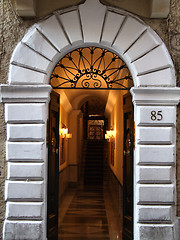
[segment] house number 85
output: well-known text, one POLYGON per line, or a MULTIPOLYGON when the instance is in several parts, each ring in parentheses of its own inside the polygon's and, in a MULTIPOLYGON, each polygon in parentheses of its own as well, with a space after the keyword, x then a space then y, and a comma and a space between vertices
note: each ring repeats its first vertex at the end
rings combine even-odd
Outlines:
POLYGON ((157 121, 155 120, 160 121, 163 119, 162 111, 151 111, 151 120, 153 121, 157 121))

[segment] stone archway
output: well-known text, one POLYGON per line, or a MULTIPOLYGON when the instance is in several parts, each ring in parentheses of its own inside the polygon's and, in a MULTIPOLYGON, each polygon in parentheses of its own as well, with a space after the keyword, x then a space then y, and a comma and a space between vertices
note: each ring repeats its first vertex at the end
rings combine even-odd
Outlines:
POLYGON ((68 52, 78 47, 87 46, 97 46, 104 47, 118 54, 126 63, 133 77, 134 86, 131 90, 135 107, 135 129, 136 133, 135 146, 134 187, 134 239, 177 239, 176 232, 177 219, 175 209, 175 148, 176 106, 179 100, 179 89, 175 87, 175 77, 173 64, 169 54, 164 44, 154 31, 138 18, 124 11, 103 5, 97 0, 87 0, 84 4, 57 12, 48 18, 34 25, 17 46, 11 59, 8 84, 1 86, 2 100, 5 104, 5 118, 7 126, 7 136, 6 155, 8 170, 5 190, 6 208, 6 218, 4 224, 4 239, 46 239, 46 180, 47 159, 46 136, 47 106, 51 89, 49 82, 50 75, 58 60, 68 52))

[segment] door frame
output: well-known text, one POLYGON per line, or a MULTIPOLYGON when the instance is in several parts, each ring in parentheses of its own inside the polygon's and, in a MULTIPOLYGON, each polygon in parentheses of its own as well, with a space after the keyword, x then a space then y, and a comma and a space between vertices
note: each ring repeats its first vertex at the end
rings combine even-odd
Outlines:
MULTIPOLYGON (((128 240, 132 239, 133 235, 133 214, 134 210, 133 201, 134 203, 133 195, 134 175, 133 177, 134 169, 134 140, 135 136, 134 129, 134 111, 132 101, 132 97, 129 91, 127 94, 123 95, 123 110, 124 118, 123 116, 124 122, 124 127, 123 154, 123 228, 122 232, 123 240, 127 239, 128 240), (132 217, 132 218, 129 222, 129 224, 132 226, 127 226, 125 229, 125 220, 128 216, 127 217, 125 209, 126 201, 126 184, 127 180, 126 171, 126 151, 125 147, 126 141, 125 135, 126 123, 125 124, 127 114, 130 114, 128 113, 132 114, 132 120, 131 127, 133 130, 133 134, 131 137, 130 153, 130 157, 132 161, 131 166, 131 170, 130 175, 131 173, 131 188, 132 186, 131 193, 132 215, 128 217, 132 217), (128 99, 130 99, 131 100, 127 102, 128 99)), ((126 220, 127 223, 128 220, 126 220)))
POLYGON ((59 195, 59 128, 60 124, 59 120, 60 112, 60 95, 53 91, 52 91, 50 95, 49 111, 49 115, 47 124, 47 128, 48 154, 48 169, 47 190, 47 238, 50 240, 54 240, 58 238, 58 217, 59 201, 58 203, 59 195), (51 114, 53 114, 53 112, 56 116, 56 125, 55 140, 56 138, 54 149, 55 147, 55 172, 54 170, 55 177, 54 182, 55 186, 53 187, 55 188, 54 195, 54 204, 55 210, 52 214, 50 211, 50 200, 51 202, 50 195, 50 189, 52 189, 51 180, 53 181, 52 176, 50 176, 50 165, 52 160, 51 158, 51 154, 53 154, 52 143, 53 140, 51 135, 52 133, 52 127, 51 129, 52 123, 51 114), (52 229, 51 225, 55 223, 55 228, 52 229))

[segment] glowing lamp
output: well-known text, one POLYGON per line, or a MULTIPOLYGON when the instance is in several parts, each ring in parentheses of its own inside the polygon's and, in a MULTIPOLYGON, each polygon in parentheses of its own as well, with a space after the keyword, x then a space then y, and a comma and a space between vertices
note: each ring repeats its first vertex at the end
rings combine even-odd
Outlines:
POLYGON ((67 139, 72 138, 72 134, 68 133, 68 128, 64 128, 60 129, 60 137, 62 138, 66 138, 67 139))
POLYGON ((109 142, 113 140, 113 137, 114 139, 116 134, 114 130, 107 130, 105 135, 105 139, 109 142))

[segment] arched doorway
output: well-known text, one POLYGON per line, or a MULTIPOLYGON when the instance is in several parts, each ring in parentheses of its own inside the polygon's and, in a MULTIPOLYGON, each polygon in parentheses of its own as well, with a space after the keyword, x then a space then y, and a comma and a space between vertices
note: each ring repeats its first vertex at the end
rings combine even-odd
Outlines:
MULTIPOLYGON (((58 238, 58 202, 64 202, 65 190, 70 194, 67 186, 72 184, 72 179, 74 179, 73 184, 78 186, 76 193, 83 195, 83 190, 87 193, 88 189, 93 190, 94 201, 99 201, 95 199, 96 193, 102 191, 102 196, 106 185, 106 195, 113 195, 112 201, 118 206, 111 212, 117 212, 117 232, 114 233, 115 229, 110 229, 111 235, 114 239, 114 234, 120 239, 122 238, 122 221, 124 222, 123 239, 132 239, 133 186, 132 179, 133 167, 134 129, 132 99, 129 90, 133 85, 132 77, 125 63, 115 54, 106 49, 89 46, 90 47, 78 48, 67 54, 56 64, 51 76, 51 84, 53 88, 51 95, 49 126, 49 153, 48 208, 48 239, 54 239, 58 238), (67 129, 73 132, 73 136, 70 140, 63 134, 58 134, 59 130, 67 129), (117 133, 107 139, 109 144, 105 143, 104 135, 108 129, 117 133), (56 107, 59 101, 59 111, 57 108, 56 113, 60 117, 55 117, 55 105, 56 107), (71 106, 71 111, 66 110, 67 105, 71 106), (111 186, 116 184, 116 190, 111 186), (78 116, 81 114, 81 122, 78 116), (82 157, 81 149, 84 149, 82 157), (59 175, 60 181, 58 181, 57 175, 59 175), (59 124, 55 123, 60 119, 59 124), (55 132, 57 137, 55 142, 55 132), (116 194, 119 190, 119 196, 116 194), (125 206, 122 212, 123 205, 125 206), (71 170, 73 164, 73 170, 71 170)), ((68 220, 68 226, 66 226, 66 220, 71 218, 69 214, 64 219, 60 219, 59 229, 59 237, 62 238, 70 231, 71 237, 88 238, 95 237, 95 232, 91 235, 90 229, 95 227, 100 233, 104 227, 105 216, 101 219, 96 213, 93 221, 102 221, 102 226, 98 228, 97 224, 92 223, 93 216, 92 211, 83 210, 84 204, 81 197, 82 209, 80 205, 74 212, 82 211, 83 215, 78 214, 75 223, 72 215, 72 223, 68 220), (76 222, 80 221, 81 217, 85 220, 79 226, 76 222), (76 223, 76 230, 73 230, 76 223), (78 234, 79 227, 81 229, 78 234)), ((103 205, 99 206, 99 210, 97 205, 97 212, 101 209, 103 205)), ((108 229, 107 232, 104 236, 108 237, 108 229)), ((65 210, 60 207, 61 211, 65 210)))
POLYGON ((7 134, 6 157, 8 164, 8 172, 5 191, 5 196, 7 208, 6 217, 4 224, 4 239, 12 238, 17 239, 21 233, 21 238, 46 239, 46 206, 47 160, 46 137, 47 105, 51 88, 49 84, 50 75, 58 60, 71 50, 88 45, 99 46, 117 52, 126 63, 132 74, 134 86, 131 90, 133 97, 136 135, 135 144, 134 189, 134 239, 141 239, 145 236, 149 239, 154 239, 154 235, 164 239, 171 239, 175 238, 177 223, 175 207, 175 170, 174 166, 175 160, 175 138, 176 106, 179 101, 179 89, 175 87, 175 79, 173 63, 164 44, 154 31, 138 18, 126 12, 110 7, 106 7, 96 0, 89 0, 82 5, 58 12, 32 27, 15 49, 11 60, 8 84, 1 86, 2 100, 5 104, 5 118, 7 125, 7 134))

